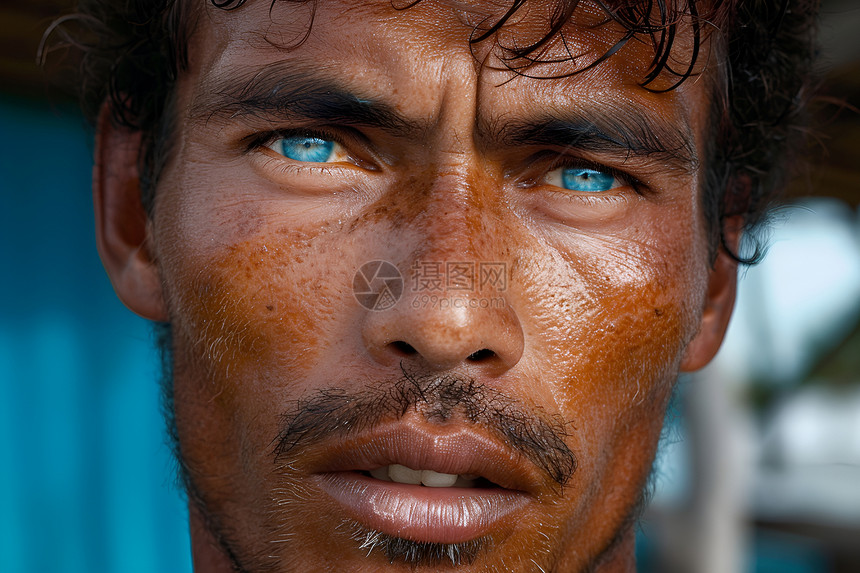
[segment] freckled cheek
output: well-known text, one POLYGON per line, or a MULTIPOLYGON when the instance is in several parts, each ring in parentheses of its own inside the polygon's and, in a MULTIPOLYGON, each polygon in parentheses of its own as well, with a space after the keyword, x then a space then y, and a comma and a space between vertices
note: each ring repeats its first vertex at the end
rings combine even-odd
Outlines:
POLYGON ((558 332, 567 331, 570 335, 552 342, 559 345, 568 345, 566 366, 561 374, 562 383, 556 389, 556 400, 571 418, 591 428, 592 436, 610 436, 641 412, 641 407, 650 408, 657 402, 661 402, 672 382, 683 347, 683 338, 679 308, 658 293, 644 292, 644 288, 614 289, 611 294, 604 291, 599 296, 599 306, 570 319, 558 332))
POLYGON ((198 345, 205 349, 206 357, 216 371, 224 371, 228 362, 237 368, 250 362, 277 360, 280 367, 289 370, 304 369, 318 360, 330 324, 341 316, 351 294, 348 289, 351 279, 346 271, 338 266, 337 261, 314 249, 296 249, 289 247, 275 247, 264 241, 248 241, 233 246, 206 263, 198 272, 185 278, 180 287, 183 305, 175 313, 184 317, 198 339, 198 345))
POLYGON ((207 491, 229 498, 236 485, 229 480, 259 481, 257 491, 262 491, 261 459, 269 457, 269 447, 277 432, 277 423, 285 407, 284 401, 297 398, 307 371, 318 365, 345 318, 344 309, 355 303, 345 268, 336 246, 295 233, 289 236, 264 235, 211 251, 208 257, 192 257, 175 261, 172 268, 188 269, 172 277, 171 315, 175 332, 177 374, 175 384, 176 417, 184 457, 201 481, 210 479, 206 476, 225 476, 225 482, 205 483, 207 491))
POLYGON ((555 403, 572 428, 569 444, 580 462, 571 487, 575 495, 558 508, 558 519, 571 528, 570 537, 582 536, 581 525, 587 521, 597 539, 604 539, 622 522, 648 472, 659 435, 666 402, 670 394, 682 351, 695 326, 683 298, 688 290, 687 278, 652 259, 647 269, 644 262, 631 267, 629 251, 601 251, 600 256, 588 257, 581 254, 565 261, 567 272, 555 280, 566 287, 531 297, 542 305, 538 313, 540 340, 534 344, 541 346, 534 367, 537 378, 547 380, 555 403))
POLYGON ((537 357, 540 362, 554 365, 554 400, 571 420, 585 424, 597 435, 609 436, 625 423, 625 418, 639 415, 641 408, 663 402, 674 379, 683 350, 697 328, 695 281, 690 280, 691 268, 685 260, 671 261, 654 253, 607 249, 591 255, 579 253, 565 258, 566 273, 555 280, 564 287, 531 296, 542 305, 537 315, 540 321, 535 330, 539 334, 540 346, 551 351, 549 355, 537 357))

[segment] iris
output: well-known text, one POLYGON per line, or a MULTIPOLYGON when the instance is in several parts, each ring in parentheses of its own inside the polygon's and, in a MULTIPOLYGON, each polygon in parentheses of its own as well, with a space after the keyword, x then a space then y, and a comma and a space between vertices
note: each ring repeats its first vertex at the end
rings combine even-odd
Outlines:
POLYGON ((561 174, 562 186, 566 189, 583 192, 601 192, 610 190, 616 186, 616 180, 614 176, 609 173, 592 169, 584 168, 564 168, 561 174))
POLYGON ((278 140, 273 147, 276 151, 293 160, 303 162, 309 162, 322 163, 327 162, 331 157, 336 142, 311 136, 290 136, 278 140))

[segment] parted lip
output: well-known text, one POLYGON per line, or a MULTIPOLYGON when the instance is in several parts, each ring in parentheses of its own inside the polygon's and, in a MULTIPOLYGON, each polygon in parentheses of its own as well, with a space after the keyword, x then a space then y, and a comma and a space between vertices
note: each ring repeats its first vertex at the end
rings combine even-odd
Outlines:
POLYGON ((310 473, 323 474, 354 471, 362 472, 393 464, 400 464, 416 470, 429 470, 442 473, 479 476, 502 488, 537 495, 547 484, 549 477, 525 456, 489 433, 478 428, 457 423, 441 425, 400 420, 400 421, 382 425, 349 437, 331 440, 317 450, 309 466, 310 473))
POLYGON ((345 513, 371 530, 421 542, 458 543, 481 537, 493 532, 510 531, 520 521, 509 519, 514 513, 523 511, 530 503, 538 501, 538 495, 549 478, 527 458, 495 437, 484 433, 478 428, 458 423, 438 425, 400 420, 371 429, 345 439, 332 439, 315 453, 310 479, 343 508, 345 513), (390 464, 400 464, 416 470, 429 470, 442 473, 479 476, 497 486, 468 488, 450 487, 435 488, 376 480, 362 473, 390 464))

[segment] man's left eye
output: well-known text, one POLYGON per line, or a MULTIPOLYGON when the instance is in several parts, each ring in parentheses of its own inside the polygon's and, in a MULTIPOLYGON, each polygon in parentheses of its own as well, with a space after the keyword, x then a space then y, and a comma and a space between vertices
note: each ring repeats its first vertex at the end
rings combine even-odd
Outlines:
POLYGON ((300 162, 323 163, 339 161, 344 154, 342 146, 333 140, 311 135, 300 135, 281 137, 276 139, 266 146, 272 150, 290 159, 300 162))
POLYGON ((623 183, 609 171, 582 167, 560 167, 548 173, 546 179, 547 183, 569 190, 588 193, 596 193, 608 191, 620 187, 623 183))

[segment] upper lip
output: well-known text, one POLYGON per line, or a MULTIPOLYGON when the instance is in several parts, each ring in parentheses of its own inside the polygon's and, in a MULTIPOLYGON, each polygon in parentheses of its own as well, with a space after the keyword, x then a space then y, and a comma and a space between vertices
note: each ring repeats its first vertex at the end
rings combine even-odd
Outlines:
POLYGON ((456 423, 434 424, 428 422, 403 420, 381 425, 348 437, 327 440, 315 450, 309 465, 310 473, 324 473, 354 471, 366 471, 398 463, 413 469, 429 470, 441 473, 479 476, 503 488, 536 494, 550 478, 523 455, 479 427, 456 423))

